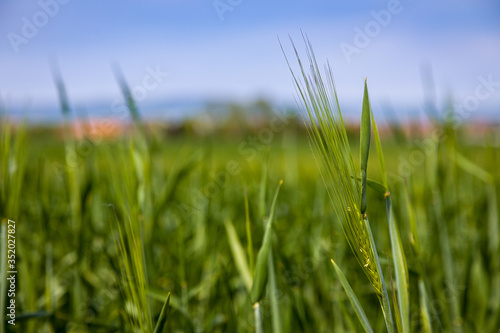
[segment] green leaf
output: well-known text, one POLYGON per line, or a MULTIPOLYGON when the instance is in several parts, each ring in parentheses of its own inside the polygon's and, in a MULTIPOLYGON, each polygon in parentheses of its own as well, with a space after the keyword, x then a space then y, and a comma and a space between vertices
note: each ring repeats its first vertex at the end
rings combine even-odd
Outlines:
POLYGON ((491 256, 496 263, 495 266, 498 266, 497 256, 500 245, 499 234, 499 219, 497 205, 497 195, 496 188, 494 184, 487 184, 488 210, 488 246, 491 256))
POLYGON ((452 322, 458 323, 461 321, 460 314, 460 298, 456 296, 458 293, 455 270, 456 266, 457 267, 452 255, 452 251, 449 233, 447 224, 449 224, 445 217, 443 203, 439 190, 433 187, 432 195, 434 212, 435 214, 435 219, 438 229, 439 242, 441 250, 442 262, 442 270, 444 274, 444 279, 450 294, 454 296, 449 298, 450 318, 452 322))
MULTIPOLYGON (((366 178, 366 185, 376 192, 382 197, 385 197, 387 191, 386 187, 382 184, 381 183, 369 178, 366 178)), ((361 177, 356 178, 360 181, 362 181, 361 177)), ((353 178, 354 180, 354 177, 350 177, 353 178)))
POLYGON ((149 288, 147 291, 147 295, 152 299, 162 302, 164 302, 170 293, 169 306, 176 310, 188 321, 190 326, 195 326, 188 311, 181 303, 182 303, 180 299, 174 295, 171 295, 170 292, 166 293, 162 290, 149 288))
POLYGON ((450 157, 455 161, 457 165, 465 171, 479 179, 488 184, 493 183, 494 179, 492 175, 488 172, 481 168, 461 154, 455 150, 455 154, 450 154, 450 157))
POLYGON ((134 122, 134 124, 139 125, 141 121, 141 117, 133 96, 121 69, 121 68, 118 64, 114 64, 112 68, 116 79, 119 85, 131 116, 134 122))
POLYGON ((409 316, 409 282, 407 265, 403 247, 399 233, 397 228, 388 186, 384 157, 377 126, 373 114, 370 109, 372 123, 373 121, 374 134, 379 165, 384 185, 386 192, 385 196, 386 204, 386 213, 389 226, 390 237, 395 273, 396 277, 397 295, 398 304, 395 304, 396 322, 401 327, 402 333, 407 333, 410 331, 409 316))
POLYGON ((414 251, 418 256, 420 253, 420 245, 417 228, 416 222, 415 213, 412 202, 411 201, 410 195, 407 183, 405 181, 404 185, 405 195, 405 202, 408 215, 410 222, 411 234, 410 238, 410 242, 414 251))
POLYGON ((240 242, 235 229, 233 225, 230 221, 226 221, 225 224, 226 233, 228 238, 231 251, 236 267, 241 276, 246 287, 249 292, 252 286, 252 280, 249 268, 243 247, 240 242))
POLYGON ((390 302, 385 284, 385 281, 382 272, 380 261, 372 233, 369 222, 367 218, 363 218, 363 222, 366 226, 365 230, 367 230, 368 234, 368 239, 371 248, 373 252, 375 263, 377 269, 376 271, 380 280, 381 288, 381 296, 382 300, 381 304, 386 324, 387 329, 389 333, 394 333, 395 331, 390 302))
POLYGON ((367 205, 366 186, 367 168, 369 153, 371 130, 370 116, 371 110, 368 93, 367 80, 365 79, 364 93, 363 100, 361 120, 360 137, 360 159, 361 163, 362 183, 362 189, 360 210, 361 214, 365 214, 367 205))
POLYGON ((335 262, 331 259, 333 265, 337 275, 345 291, 352 306, 365 331, 369 333, 373 331, 366 315, 353 290, 341 270, 335 262))
POLYGON ((249 208, 247 190, 245 186, 244 190, 245 210, 246 227, 247 245, 247 253, 249 258, 249 262, 250 274, 254 274, 254 259, 253 246, 251 228, 251 224, 249 212, 249 208))
POLYGON ((53 77, 58 93, 61 110, 65 121, 68 121, 71 113, 70 107, 69 100, 67 93, 66 87, 62 78, 61 72, 57 61, 52 61, 51 66, 52 73, 53 77))
POLYGON ((383 184, 380 183, 371 179, 367 178, 366 181, 367 186, 368 186, 378 193, 379 194, 383 196, 385 196, 387 192, 386 189, 383 184))
POLYGON ((422 331, 426 333, 432 333, 432 329, 430 313, 429 308, 429 303, 427 294, 423 280, 420 278, 418 282, 418 286, 420 295, 420 309, 422 321, 422 331))
POLYGON ((262 172, 260 184, 259 189, 259 216, 262 218, 265 214, 267 209, 266 206, 266 194, 268 179, 267 160, 268 156, 265 156, 266 161, 262 160, 261 164, 262 168, 262 172))
POLYGON ((271 247, 272 239, 272 227, 277 199, 283 181, 280 180, 275 193, 270 212, 270 215, 267 224, 262 245, 257 256, 255 271, 251 291, 251 300, 253 304, 259 302, 263 297, 265 290, 268 278, 268 260, 271 247))
POLYGON ((268 289, 268 293, 271 303, 271 317, 272 321, 273 333, 279 333, 283 332, 283 331, 280 307, 280 301, 278 297, 280 292, 277 285, 274 263, 272 250, 269 254, 268 265, 269 273, 268 280, 269 278, 268 289))
POLYGON ((167 317, 169 308, 170 296, 170 292, 169 292, 161 311, 156 326, 154 330, 154 333, 160 333, 162 332, 167 321, 167 317))
POLYGON ((397 292, 399 308, 399 313, 401 317, 402 331, 406 333, 410 332, 409 321, 409 297, 408 274, 407 265, 402 243, 397 228, 391 201, 390 196, 387 196, 386 201, 386 211, 388 220, 392 252, 396 279, 397 292))

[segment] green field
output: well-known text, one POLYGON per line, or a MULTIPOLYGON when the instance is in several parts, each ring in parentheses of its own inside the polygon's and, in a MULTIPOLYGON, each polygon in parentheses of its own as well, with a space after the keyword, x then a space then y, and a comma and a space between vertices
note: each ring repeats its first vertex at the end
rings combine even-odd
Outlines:
MULTIPOLYGON (((137 117, 126 134, 108 139, 97 133, 86 133, 76 140, 71 122, 51 128, 27 126, 2 120, 0 163, 2 235, 2 316, 9 315, 7 291, 7 234, 15 234, 15 314, 15 326, 2 323, 0 332, 153 332, 155 328, 170 332, 258 332, 261 324, 263 332, 363 332, 361 312, 375 332, 497 332, 500 327, 500 261, 498 204, 499 170, 498 127, 490 126, 478 133, 471 124, 446 122, 446 110, 440 119, 431 119, 427 128, 405 131, 401 124, 380 128, 386 173, 381 172, 373 128, 367 172, 368 186, 356 179, 361 175, 359 122, 346 125, 356 173, 346 180, 338 177, 339 165, 321 176, 322 162, 339 153, 328 146, 324 157, 312 148, 302 118, 272 112, 257 122, 251 117, 218 123, 216 128, 201 134, 186 127, 174 136, 137 117), (364 244, 366 234, 352 234, 349 244, 341 227, 347 223, 339 213, 339 181, 366 189, 366 213, 377 251, 367 255, 372 261, 362 262, 353 244, 364 244), (384 293, 377 289, 371 266, 379 263, 392 315, 380 307, 384 293), (392 203, 391 218, 386 213, 388 186, 392 203), (363 310, 354 310, 354 293, 363 310), (10 232, 8 219, 15 221, 15 233, 10 232), (354 292, 345 287, 346 280, 354 292)), ((350 226, 366 233, 365 227, 355 223, 350 226)), ((372 110, 378 121, 383 111, 372 110)), ((338 158, 342 159, 351 154, 345 150, 338 158)), ((318 134, 328 141, 329 132, 318 134)), ((358 210, 357 204, 343 211, 358 210)), ((130 105, 132 117, 137 111, 130 105)))

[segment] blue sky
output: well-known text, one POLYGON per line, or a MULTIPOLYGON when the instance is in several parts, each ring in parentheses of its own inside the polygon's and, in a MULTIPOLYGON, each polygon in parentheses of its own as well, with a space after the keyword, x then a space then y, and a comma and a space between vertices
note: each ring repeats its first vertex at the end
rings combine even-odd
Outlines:
MULTIPOLYGON (((391 102, 401 113, 419 108, 422 103, 420 65, 427 62, 432 63, 440 104, 450 95, 459 103, 473 94, 480 83, 478 77, 488 78, 497 83, 500 79, 500 2, 492 0, 442 1, 416 0, 355 2, 311 0, 304 1, 210 0, 103 1, 51 0, 34 1, 4 0, 0 2, 0 94, 4 103, 13 107, 30 99, 34 111, 39 106, 58 103, 50 72, 49 57, 57 56, 73 105, 91 105, 96 101, 111 101, 119 97, 119 90, 110 69, 110 61, 119 61, 130 86, 140 88, 149 68, 158 68, 169 75, 145 96, 139 105, 164 100, 201 99, 250 100, 256 97, 268 97, 278 104, 293 101, 294 89, 278 41, 280 37, 288 55, 292 55, 288 35, 293 38, 299 50, 303 50, 301 30, 309 36, 320 62, 330 61, 334 71, 340 102, 349 108, 361 103, 363 80, 367 75, 372 99, 376 106, 391 102), (355 38, 358 30, 369 36, 348 61, 341 47, 347 45, 356 47, 355 38), (26 23, 38 25, 36 35, 26 37, 22 30, 26 23), (380 24, 372 13, 390 13, 390 19, 380 24), (44 8, 53 9, 52 16, 46 14, 44 8), (389 8, 396 8, 392 14, 389 8)), ((500 87, 496 87, 487 99, 481 101, 476 113, 497 111, 500 104, 500 87)))

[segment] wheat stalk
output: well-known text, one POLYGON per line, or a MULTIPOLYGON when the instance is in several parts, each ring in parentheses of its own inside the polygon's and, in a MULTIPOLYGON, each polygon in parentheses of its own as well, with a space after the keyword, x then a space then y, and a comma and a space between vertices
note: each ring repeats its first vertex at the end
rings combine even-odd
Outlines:
POLYGON ((286 59, 294 80, 298 96, 298 102, 317 162, 335 213, 341 223, 344 234, 351 249, 374 289, 379 299, 383 309, 389 332, 393 328, 391 311, 376 249, 366 213, 366 173, 370 135, 370 109, 365 81, 365 96, 363 104, 361 131, 361 182, 359 182, 355 168, 343 118, 341 113, 331 68, 328 63, 325 67, 326 85, 319 67, 310 42, 304 37, 309 65, 309 74, 306 70, 294 44, 292 43, 300 70, 299 76, 296 75, 286 59))

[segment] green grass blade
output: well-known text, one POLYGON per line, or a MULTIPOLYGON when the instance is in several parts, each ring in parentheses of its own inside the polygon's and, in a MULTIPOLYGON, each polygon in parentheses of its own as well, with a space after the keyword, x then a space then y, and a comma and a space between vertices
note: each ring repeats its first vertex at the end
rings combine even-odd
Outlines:
POLYGON ((396 316, 400 316, 395 320, 401 327, 402 333, 409 333, 410 329, 410 325, 409 320, 410 316, 409 309, 409 279, 407 265, 403 247, 395 219, 387 179, 384 157, 377 126, 372 111, 371 113, 371 117, 373 124, 376 147, 379 165, 384 185, 386 189, 385 199, 386 201, 386 214, 389 226, 390 239, 393 258, 397 290, 397 298, 398 302, 394 304, 396 316))
POLYGON ((2 116, 0 126, 0 141, 1 139, 0 146, 0 180, 4 186, 0 186, 0 215, 5 216, 9 213, 5 210, 7 209, 8 195, 8 188, 10 187, 11 179, 9 172, 9 166, 11 142, 11 126, 9 121, 2 116))
POLYGON ((263 241, 260 249, 258 253, 257 258, 255 270, 251 291, 251 300, 253 304, 259 302, 263 297, 265 290, 268 278, 268 260, 272 242, 272 225, 274 217, 275 212, 275 208, 278 196, 283 181, 281 179, 276 189, 271 208, 270 213, 265 232, 263 241))
POLYGON ((407 211, 410 224, 410 228, 411 232, 410 237, 410 243, 417 256, 421 255, 420 254, 420 243, 419 239, 415 214, 408 187, 408 185, 405 181, 404 186, 404 198, 405 204, 407 211))
POLYGON ((367 203, 366 188, 367 168, 369 153, 371 130, 371 124, 370 119, 371 109, 369 100, 367 84, 367 80, 365 78, 364 92, 362 110, 361 120, 360 137, 360 155, 362 178, 362 189, 360 211, 363 215, 366 211, 367 203))
POLYGON ((443 271, 446 285, 451 296, 449 300, 450 301, 449 308, 450 308, 451 322, 454 332, 461 332, 462 330, 461 324, 462 320, 460 314, 460 300, 458 296, 457 279, 455 272, 455 268, 454 259, 452 255, 452 249, 447 225, 447 221, 442 217, 444 216, 443 209, 443 203, 441 199, 441 195, 437 189, 433 190, 434 212, 439 233, 439 242, 441 251, 443 271))
POLYGON ((499 218, 497 204, 497 195, 496 188, 494 184, 490 184, 487 186, 488 202, 488 229, 489 239, 488 248, 493 259, 499 252, 500 243, 499 236, 499 218))
POLYGON ((492 175, 468 159, 457 151, 455 151, 454 154, 449 154, 450 158, 455 161, 457 165, 465 171, 479 179, 487 184, 492 183, 494 179, 492 175))
MULTIPOLYGON (((387 191, 385 185, 379 182, 369 178, 366 178, 366 183, 367 187, 369 187, 373 190, 379 195, 383 198, 386 195, 387 191)), ((362 179, 361 177, 360 177, 357 178, 361 183, 362 179)), ((354 179, 354 177, 350 177, 353 179, 354 179)))
POLYGON ((167 321, 169 307, 170 297, 170 292, 169 292, 167 297, 162 308, 161 312, 154 330, 154 333, 161 333, 163 330, 167 321))
POLYGON ((365 331, 366 332, 370 333, 374 332, 362 307, 349 283, 345 277, 341 270, 336 263, 332 259, 331 261, 334 267, 336 273, 344 289, 353 308, 365 331))
POLYGON ((254 271, 254 260, 253 245, 251 229, 251 224, 249 212, 248 196, 246 186, 244 189, 245 211, 246 228, 247 244, 247 252, 249 260, 249 264, 250 274, 253 275, 254 271))
POLYGON ((113 64, 112 67, 113 72, 122 92, 124 98, 133 121, 138 127, 141 121, 141 117, 137 106, 130 89, 124 76, 120 66, 117 64, 113 64))
POLYGON ((396 279, 397 295, 402 328, 403 333, 407 333, 410 331, 409 316, 410 316, 409 309, 409 282, 407 265, 403 247, 399 233, 397 228, 391 200, 389 195, 386 199, 386 211, 389 225, 389 229, 392 252, 396 279))
POLYGON ((66 87, 62 78, 58 62, 54 59, 51 63, 51 68, 54 81, 56 85, 57 90, 62 113, 65 121, 68 121, 70 116, 71 111, 68 97, 66 87))
MULTIPOLYGON (((490 184, 487 186, 488 194, 488 247, 491 259, 491 274, 491 298, 489 307, 493 317, 500 317, 500 263, 498 259, 499 247, 499 226, 498 222, 499 220, 497 204, 497 199, 496 188, 494 184, 490 184)), ((495 325, 494 320, 491 325, 495 325)))
POLYGON ((390 302, 385 283, 376 247, 371 230, 369 222, 367 218, 363 218, 363 222, 368 233, 368 240, 374 256, 375 264, 377 268, 378 278, 380 279, 381 289, 380 293, 381 303, 382 308, 386 324, 387 329, 389 333, 394 333, 395 331, 390 302))
POLYGON ((186 159, 182 159, 182 164, 177 167, 173 167, 167 178, 166 183, 162 190, 157 199, 157 203, 154 209, 154 216, 153 220, 157 221, 167 206, 171 203, 173 199, 175 194, 183 180, 188 177, 206 156, 205 152, 201 150, 197 150, 188 157, 186 159))
POLYGON ((187 319, 191 320, 188 312, 187 309, 182 306, 181 301, 179 298, 169 292, 165 294, 165 291, 157 289, 153 289, 149 288, 147 292, 148 297, 154 300, 161 302, 165 302, 166 298, 169 297, 169 307, 174 308, 172 309, 176 310, 183 316, 187 319))
POLYGON ((493 175, 474 163, 455 150, 455 154, 449 154, 451 159, 454 160, 457 166, 478 179, 486 183, 488 206, 488 249, 492 259, 491 266, 492 286, 490 308, 493 314, 499 313, 500 308, 500 286, 498 282, 500 281, 500 265, 497 256, 499 249, 499 233, 497 200, 496 189, 493 175))
POLYGON ((271 314, 273 333, 279 333, 283 332, 282 318, 280 309, 279 290, 277 284, 274 262, 273 256, 273 252, 271 250, 269 254, 268 265, 269 272, 268 283, 268 293, 271 303, 271 314))
MULTIPOLYGON (((66 136, 65 145, 65 157, 66 165, 71 167, 67 168, 67 177, 68 183, 71 218, 71 224, 73 236, 73 242, 76 248, 81 248, 80 236, 82 233, 81 191, 81 181, 78 166, 73 164, 77 145, 72 136, 70 125, 70 116, 71 110, 66 88, 59 69, 58 64, 54 61, 52 64, 52 70, 55 83, 57 88, 61 109, 65 123, 66 136)), ((83 290, 81 286, 80 266, 76 264, 73 268, 73 280, 72 291, 73 297, 71 298, 72 312, 77 319, 81 319, 81 313, 78 309, 84 301, 83 290)), ((81 252, 77 250, 77 255, 81 252)))
POLYGON ((240 242, 235 229, 233 225, 229 220, 224 223, 226 232, 228 238, 231 251, 236 267, 241 276, 246 287, 249 292, 252 287, 252 279, 250 271, 243 247, 240 242))
MULTIPOLYGON (((371 123, 370 120, 374 119, 370 104, 370 99, 368 93, 368 86, 365 78, 365 89, 363 97, 363 108, 361 118, 361 170, 365 173, 361 175, 365 177, 362 181, 362 188, 366 188, 366 169, 368 165, 368 156, 370 148, 371 123)), ((369 234, 369 239, 374 258, 376 262, 378 275, 381 282, 381 289, 382 309, 384 313, 387 329, 389 333, 395 331, 390 302, 385 285, 384 278, 382 274, 382 270, 369 222, 365 215, 363 219, 366 225, 366 229, 369 234)), ((377 155, 379 159, 380 167, 381 171, 384 171, 383 180, 383 184, 386 190, 385 196, 388 200, 389 190, 387 184, 387 177, 385 174, 385 163, 377 127, 376 129, 376 140, 377 155)), ((362 196, 361 207, 363 207, 363 200, 366 200, 366 189, 364 189, 362 196)), ((400 312, 397 308, 396 313, 400 312)), ((366 201, 364 204, 366 210, 366 201)))
POLYGON ((366 181, 367 186, 383 197, 385 196, 387 192, 385 186, 382 184, 374 180, 367 178, 366 181))
POLYGON ((396 327, 396 331, 399 332, 403 332, 401 316, 399 309, 398 302, 395 289, 394 288, 392 276, 392 272, 390 269, 390 264, 389 266, 390 283, 392 300, 394 305, 394 316, 396 327))
POLYGON ((432 333, 431 317, 430 315, 428 298, 424 283, 422 279, 419 279, 418 284, 419 291, 420 295, 420 313, 422 321, 422 331, 426 333, 432 333))
POLYGON ((267 160, 267 156, 265 157, 266 161, 264 163, 264 159, 261 163, 262 168, 262 172, 261 179, 259 189, 259 215, 261 219, 265 216, 267 208, 266 207, 266 198, 268 179, 267 160))

